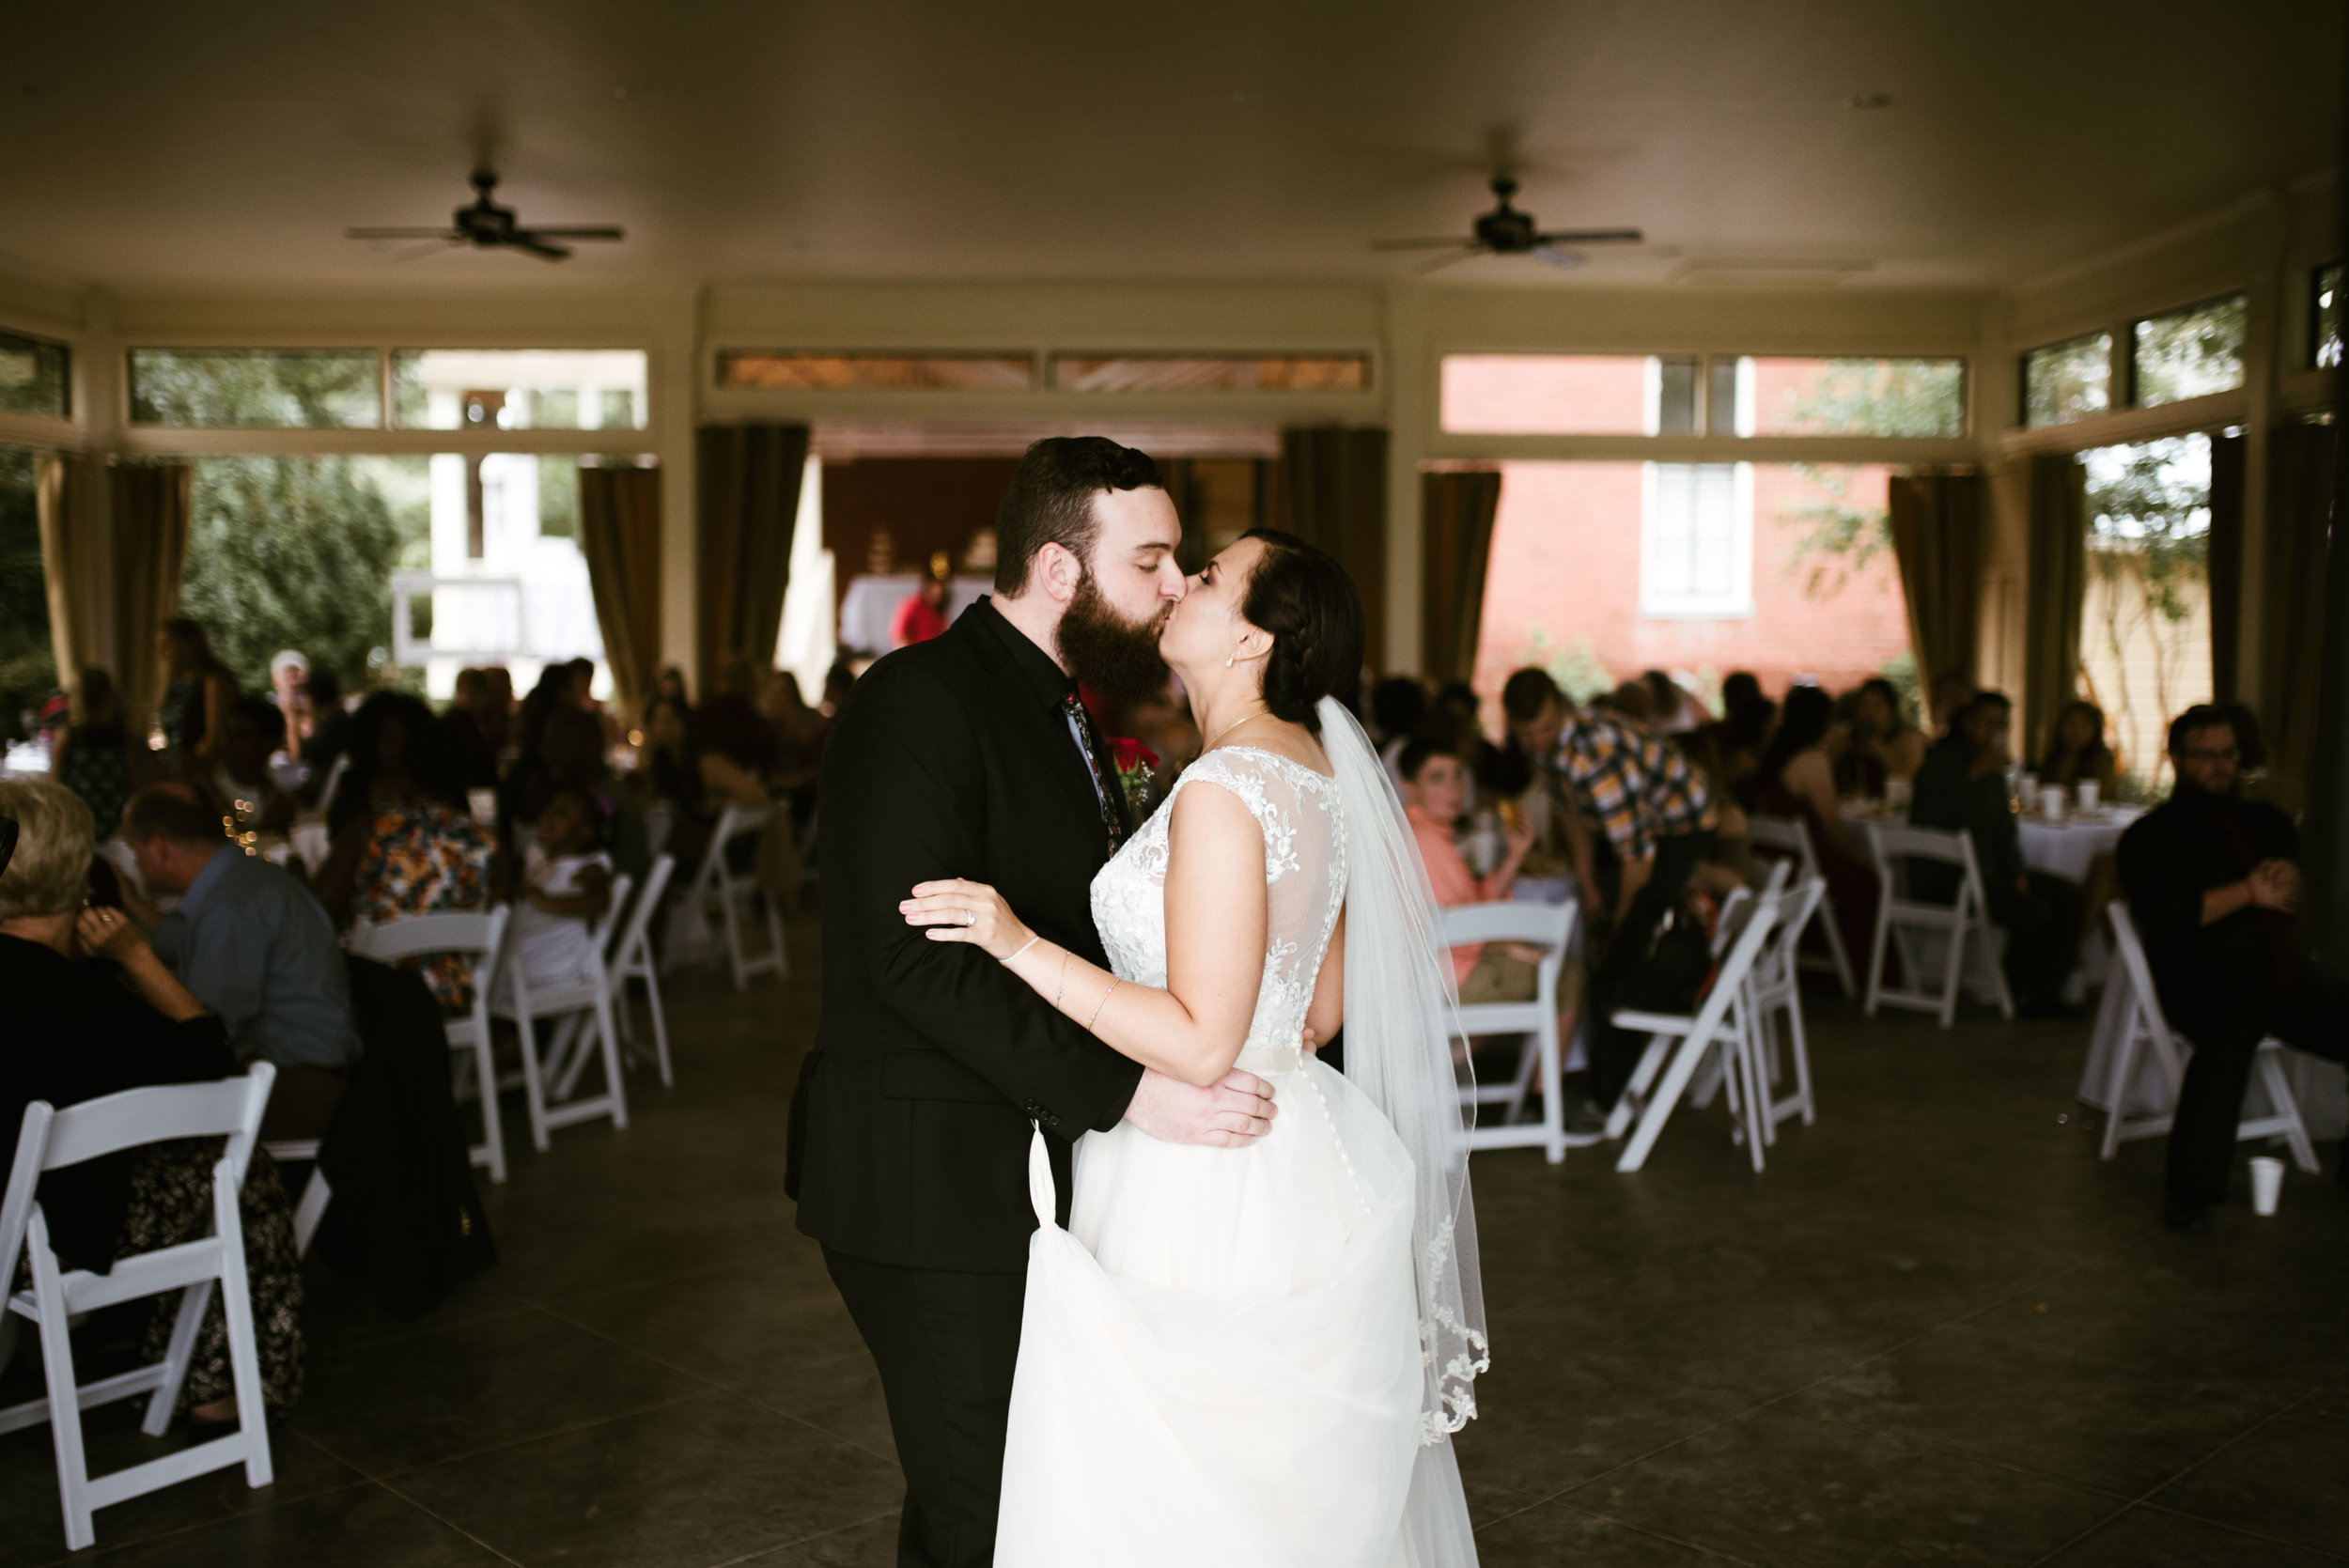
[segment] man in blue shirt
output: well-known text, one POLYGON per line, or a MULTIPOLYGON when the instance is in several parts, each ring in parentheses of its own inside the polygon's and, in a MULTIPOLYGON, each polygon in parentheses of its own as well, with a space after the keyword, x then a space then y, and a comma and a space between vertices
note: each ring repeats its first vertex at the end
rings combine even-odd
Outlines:
POLYGON ((362 1048, 350 1012, 345 960, 329 916, 299 878, 226 841, 219 811, 185 784, 163 784, 144 789, 125 807, 123 831, 149 891, 179 895, 179 907, 153 922, 152 946, 192 993, 225 1022, 231 1045, 241 1061, 268 1060, 279 1070, 261 1132, 269 1139, 315 1139, 322 1136, 362 1048))

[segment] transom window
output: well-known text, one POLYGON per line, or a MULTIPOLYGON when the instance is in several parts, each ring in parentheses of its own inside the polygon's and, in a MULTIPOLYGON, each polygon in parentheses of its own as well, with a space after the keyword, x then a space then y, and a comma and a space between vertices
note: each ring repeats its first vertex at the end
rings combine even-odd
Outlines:
POLYGON ((1455 354, 1443 357, 1440 369, 1440 425, 1446 432, 1469 434, 1795 436, 1951 439, 1964 436, 1967 426, 1966 361, 1918 357, 1823 358, 1740 355, 1455 354))
POLYGON ((1752 614, 1751 572, 1754 500, 1752 464, 1642 464, 1641 580, 1641 613, 1651 618, 1735 618, 1752 614))
POLYGON ((62 344, 0 332, 0 411, 63 419, 70 417, 70 350, 62 344))

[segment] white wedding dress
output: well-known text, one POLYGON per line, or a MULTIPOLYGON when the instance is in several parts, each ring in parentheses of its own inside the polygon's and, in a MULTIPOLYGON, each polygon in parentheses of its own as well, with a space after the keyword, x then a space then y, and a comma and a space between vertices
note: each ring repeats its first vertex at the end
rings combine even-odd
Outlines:
MULTIPOLYGON (((1202 756, 1175 786, 1225 788, 1247 805, 1263 830, 1269 920, 1259 1002, 1238 1064, 1270 1083, 1279 1110, 1268 1135, 1240 1150, 1168 1144, 1125 1126, 1083 1137, 1076 1151, 1071 1228, 1055 1226, 1052 1180, 1039 1135, 1031 1156, 1031 1188, 1041 1226, 1032 1247, 1021 1345, 1012 1398, 995 1561, 1011 1568, 1457 1568, 1475 1560, 1448 1436, 1423 1419, 1423 1362, 1412 1259, 1413 1163, 1386 1116, 1345 1077, 1299 1049, 1301 1028, 1347 889, 1346 833, 1333 780, 1275 753, 1236 746, 1202 756)), ((1147 987, 1166 985, 1165 881, 1171 798, 1098 876, 1092 890, 1095 922, 1118 977, 1147 987)))

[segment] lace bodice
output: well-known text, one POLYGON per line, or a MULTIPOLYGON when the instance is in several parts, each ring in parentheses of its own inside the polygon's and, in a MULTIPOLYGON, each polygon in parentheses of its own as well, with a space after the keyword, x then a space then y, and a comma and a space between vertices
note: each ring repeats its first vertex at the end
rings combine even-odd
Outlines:
POLYGON ((1170 854, 1169 831, 1174 798, 1194 785, 1221 786, 1245 803, 1264 832, 1268 908, 1267 948, 1258 1001, 1239 1064, 1257 1071, 1293 1060, 1323 957, 1343 906, 1347 876, 1343 816, 1333 781, 1271 751, 1231 746, 1208 753, 1186 769, 1167 800, 1095 878, 1091 893, 1094 920, 1115 974, 1134 984, 1163 988, 1168 981, 1164 890, 1170 854))

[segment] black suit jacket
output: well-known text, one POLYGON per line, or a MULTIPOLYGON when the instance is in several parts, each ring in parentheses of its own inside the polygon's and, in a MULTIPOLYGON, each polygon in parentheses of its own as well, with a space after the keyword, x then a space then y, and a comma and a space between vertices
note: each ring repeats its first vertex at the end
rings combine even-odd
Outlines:
POLYGON ((2201 905, 2205 892, 2241 880, 2263 858, 2299 861, 2298 834, 2290 818, 2271 804, 2181 789, 2129 827, 2117 846, 2117 870, 2170 1022, 2191 1037, 2239 1008, 2254 994, 2282 984, 2298 966, 2291 916, 2248 907, 2205 926, 2201 905))
POLYGON ((1032 1120, 1046 1129, 1065 1224, 1073 1139, 1120 1121, 1141 1077, 1141 1066, 1111 1051, 974 945, 932 943, 896 908, 918 881, 962 877, 993 885, 1032 929, 1084 958, 1107 964, 1090 917, 1090 884, 1110 852, 1098 795, 1057 705, 1069 686, 1052 660, 982 599, 940 638, 886 656, 858 683, 827 739, 819 783, 824 957, 822 1018, 793 1102, 786 1188, 799 1201, 798 1226, 832 1249, 882 1264, 978 1272, 1023 1272, 1034 1220, 1025 1175, 1032 1120))

